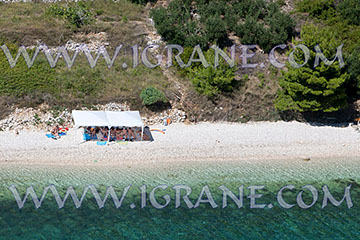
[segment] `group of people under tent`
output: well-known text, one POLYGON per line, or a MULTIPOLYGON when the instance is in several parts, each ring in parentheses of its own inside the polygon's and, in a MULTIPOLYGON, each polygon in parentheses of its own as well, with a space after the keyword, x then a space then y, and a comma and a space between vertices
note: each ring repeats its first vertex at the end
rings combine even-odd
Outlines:
POLYGON ((140 140, 149 141, 150 137, 146 134, 144 132, 142 137, 142 129, 138 127, 111 127, 109 130, 109 127, 100 127, 90 126, 85 128, 84 129, 84 140, 110 141, 142 141, 140 140))

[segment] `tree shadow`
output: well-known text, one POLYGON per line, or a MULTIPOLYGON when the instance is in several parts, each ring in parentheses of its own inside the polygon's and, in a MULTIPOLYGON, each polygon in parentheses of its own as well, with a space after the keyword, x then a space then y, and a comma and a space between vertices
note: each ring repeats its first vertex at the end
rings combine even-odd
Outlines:
POLYGON ((349 123, 354 123, 356 118, 359 116, 359 112, 356 109, 355 104, 351 103, 347 107, 342 109, 335 112, 305 112, 301 113, 289 111, 285 111, 280 113, 281 119, 285 121, 292 121, 297 120, 295 121, 305 122, 313 126, 322 126, 341 127, 345 127, 349 125, 349 123))
POLYGON ((156 103, 155 103, 151 105, 146 106, 150 111, 158 113, 168 109, 171 109, 172 107, 170 103, 169 102, 163 103, 165 102, 158 102, 156 103))

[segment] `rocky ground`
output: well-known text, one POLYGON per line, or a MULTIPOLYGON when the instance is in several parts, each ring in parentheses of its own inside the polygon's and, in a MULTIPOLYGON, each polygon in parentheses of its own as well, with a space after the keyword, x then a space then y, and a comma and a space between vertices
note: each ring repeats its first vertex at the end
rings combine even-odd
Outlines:
MULTIPOLYGON (((17 133, 24 130, 49 130, 53 126, 57 124, 68 127, 72 127, 74 123, 73 122, 71 112, 67 109, 58 109, 52 108, 44 104, 36 108, 14 108, 12 113, 0 121, 0 129, 3 131, 13 131, 17 133)), ((141 117, 145 125, 162 124, 165 118, 170 118, 172 123, 180 123, 185 121, 186 117, 186 113, 178 109, 169 109, 157 114, 141 117)), ((89 108, 84 107, 79 110, 95 110, 118 111, 126 111, 133 110, 127 104, 113 103, 109 103, 104 105, 96 105, 89 108)))

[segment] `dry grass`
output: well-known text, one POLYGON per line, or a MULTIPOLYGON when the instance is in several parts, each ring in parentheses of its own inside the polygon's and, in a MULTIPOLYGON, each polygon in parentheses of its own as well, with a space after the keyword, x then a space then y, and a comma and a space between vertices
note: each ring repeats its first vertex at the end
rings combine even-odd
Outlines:
POLYGON ((111 46, 127 42, 138 42, 143 40, 134 35, 134 25, 131 21, 138 21, 142 19, 144 11, 143 6, 133 4, 126 0, 121 0, 116 2, 108 0, 96 0, 89 3, 92 12, 101 13, 95 17, 95 22, 80 28, 71 28, 65 21, 54 16, 50 16, 46 13, 46 9, 52 4, 57 4, 65 7, 66 2, 58 3, 18 3, 8 4, 0 3, 0 34, 3 39, 23 45, 27 46, 36 45, 36 41, 40 39, 46 44, 50 46, 57 46, 66 43, 69 39, 73 38, 75 34, 80 32, 87 33, 107 32, 109 35, 109 39, 111 46))

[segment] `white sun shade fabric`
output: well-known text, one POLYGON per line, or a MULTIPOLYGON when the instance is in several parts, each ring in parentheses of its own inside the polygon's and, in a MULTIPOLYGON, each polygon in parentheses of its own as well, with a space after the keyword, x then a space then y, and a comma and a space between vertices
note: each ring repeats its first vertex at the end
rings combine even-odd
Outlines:
POLYGON ((76 126, 80 127, 83 126, 109 126, 109 121, 108 123, 107 117, 105 111, 79 111, 76 110, 72 111, 73 118, 76 126))
POLYGON ((98 126, 119 127, 123 126, 130 127, 142 127, 144 126, 138 111, 122 111, 118 112, 112 111, 85 111, 73 110, 72 113, 75 124, 77 127, 92 126, 98 126))
POLYGON ((138 127, 143 126, 143 123, 141 119, 140 115, 138 111, 122 111, 118 112, 112 111, 106 111, 107 118, 109 123, 109 126, 121 126, 134 127, 138 127))

